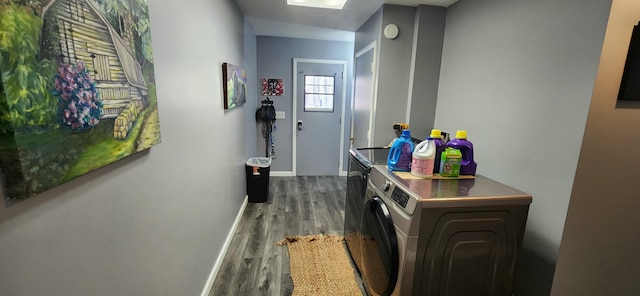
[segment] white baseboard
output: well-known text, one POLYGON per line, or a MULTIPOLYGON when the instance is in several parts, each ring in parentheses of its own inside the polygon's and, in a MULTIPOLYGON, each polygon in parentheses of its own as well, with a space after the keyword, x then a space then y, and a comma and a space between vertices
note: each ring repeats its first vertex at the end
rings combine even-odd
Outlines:
POLYGON ((279 177, 290 177, 294 176, 292 171, 271 171, 270 174, 270 176, 279 177))
POLYGON ((348 175, 347 171, 340 171, 339 174, 339 176, 347 176, 348 175))
POLYGON ((248 196, 245 196, 243 203, 229 232, 225 241, 222 249, 216 260, 203 290, 201 296, 207 296, 209 295, 213 285, 213 283, 220 269, 223 260, 227 252, 233 237, 235 233, 248 202, 248 196))

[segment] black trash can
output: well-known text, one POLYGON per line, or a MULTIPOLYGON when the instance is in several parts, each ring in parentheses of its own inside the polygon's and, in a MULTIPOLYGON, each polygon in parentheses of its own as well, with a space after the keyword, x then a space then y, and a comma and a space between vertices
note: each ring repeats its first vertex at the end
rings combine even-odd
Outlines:
POLYGON ((271 158, 261 157, 252 157, 247 160, 245 165, 246 173, 246 182, 248 201, 254 203, 262 203, 268 201, 269 189, 269 177, 271 158))

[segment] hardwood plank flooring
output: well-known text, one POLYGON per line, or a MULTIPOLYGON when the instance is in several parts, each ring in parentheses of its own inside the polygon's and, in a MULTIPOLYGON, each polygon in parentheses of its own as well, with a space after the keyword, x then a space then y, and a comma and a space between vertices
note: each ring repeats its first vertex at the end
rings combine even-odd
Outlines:
POLYGON ((346 178, 335 176, 300 176, 296 177, 271 177, 269 186, 270 194, 267 203, 248 203, 209 295, 292 295, 293 289, 290 274, 288 253, 286 247, 275 245, 280 240, 288 235, 331 234, 343 235, 344 209, 346 190, 346 178))

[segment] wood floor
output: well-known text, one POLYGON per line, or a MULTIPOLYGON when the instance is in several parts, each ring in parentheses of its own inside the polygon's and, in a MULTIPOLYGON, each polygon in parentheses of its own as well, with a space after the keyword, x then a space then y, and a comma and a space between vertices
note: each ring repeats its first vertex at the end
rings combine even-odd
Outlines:
POLYGON ((304 235, 324 233, 343 235, 344 203, 346 192, 346 177, 328 176, 301 176, 297 177, 270 177, 270 195, 267 203, 248 203, 209 295, 291 295, 293 289, 289 271, 289 257, 285 246, 276 246, 276 242, 289 235, 304 235))

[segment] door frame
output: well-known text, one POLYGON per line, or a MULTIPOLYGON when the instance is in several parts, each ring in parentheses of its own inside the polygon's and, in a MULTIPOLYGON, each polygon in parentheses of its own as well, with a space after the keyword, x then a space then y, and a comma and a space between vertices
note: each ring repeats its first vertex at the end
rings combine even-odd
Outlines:
MULTIPOLYGON (((355 89, 356 65, 358 57, 359 57, 373 50, 372 79, 372 97, 370 104, 369 124, 367 134, 367 147, 372 147, 374 131, 375 131, 375 118, 377 102, 378 79, 377 62, 379 60, 377 46, 377 40, 375 40, 354 54, 354 81, 351 104, 352 115, 350 129, 350 138, 354 136, 354 124, 353 111, 355 107, 355 89)), ((350 142, 350 148, 352 148, 350 142)))
POLYGON ((292 151, 292 175, 297 176, 296 169, 297 171, 297 107, 298 95, 297 90, 298 63, 307 63, 326 64, 343 65, 343 73, 342 98, 340 124, 340 138, 338 175, 342 174, 344 146, 345 124, 344 125, 345 117, 346 89, 347 87, 347 60, 304 59, 306 58, 293 58, 293 63, 292 96, 293 100, 292 105, 292 151))

